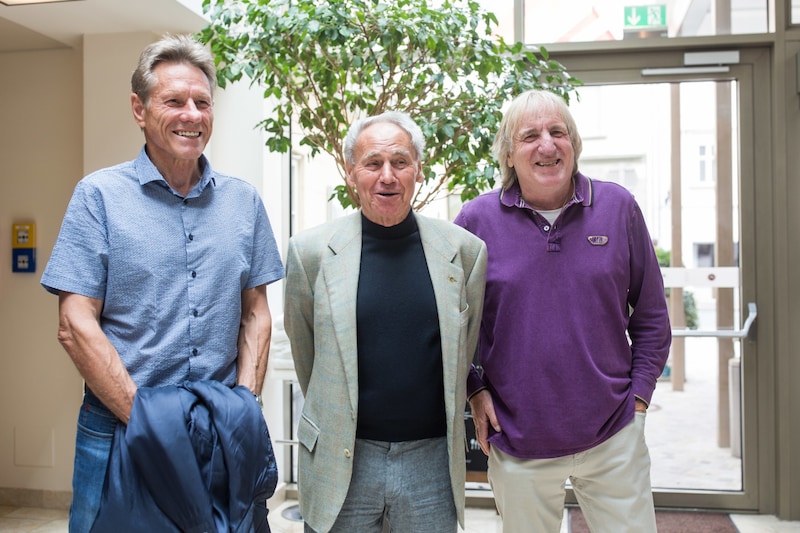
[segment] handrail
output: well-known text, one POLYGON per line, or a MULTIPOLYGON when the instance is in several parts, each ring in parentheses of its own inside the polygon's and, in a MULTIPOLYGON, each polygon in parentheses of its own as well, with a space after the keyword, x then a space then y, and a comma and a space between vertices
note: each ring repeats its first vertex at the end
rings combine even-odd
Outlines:
POLYGON ((757 316, 757 306, 755 302, 748 302, 748 314, 741 330, 700 330, 684 329, 672 330, 672 337, 705 337, 728 338, 738 339, 739 338, 746 338, 750 336, 750 331, 757 316))

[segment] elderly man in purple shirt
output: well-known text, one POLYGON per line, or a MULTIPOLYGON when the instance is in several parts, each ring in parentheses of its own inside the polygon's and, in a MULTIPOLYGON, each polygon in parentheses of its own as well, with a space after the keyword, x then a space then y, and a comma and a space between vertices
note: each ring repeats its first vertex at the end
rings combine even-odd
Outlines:
POLYGON ((629 192, 616 184, 592 180, 577 171, 582 142, 565 101, 550 92, 530 91, 517 96, 506 112, 492 148, 503 173, 502 189, 486 193, 464 205, 455 222, 485 240, 488 250, 488 272, 477 364, 469 378, 468 393, 479 445, 489 457, 488 475, 506 532, 559 532, 563 514, 566 479, 570 481, 592 532, 656 532, 650 477, 650 459, 643 435, 646 410, 669 353, 671 334, 663 284, 655 252, 639 206, 629 192))

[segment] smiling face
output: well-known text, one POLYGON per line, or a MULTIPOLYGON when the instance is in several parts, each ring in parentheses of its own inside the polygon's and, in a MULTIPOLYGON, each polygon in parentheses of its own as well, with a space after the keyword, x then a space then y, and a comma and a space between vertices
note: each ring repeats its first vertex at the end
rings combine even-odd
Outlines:
POLYGON ((523 196, 528 203, 538 209, 559 209, 563 204, 565 197, 569 195, 575 163, 575 154, 566 123, 555 111, 540 110, 530 112, 521 118, 517 131, 513 138, 513 146, 506 163, 515 170, 523 196))
POLYGON ((376 122, 362 130, 355 144, 353 155, 353 163, 347 165, 347 183, 354 188, 359 198, 363 214, 372 222, 387 227, 396 225, 403 221, 409 213, 416 184, 422 182, 421 164, 419 162, 409 134, 400 127, 390 122, 376 122))
POLYGON ((183 63, 164 63, 157 64, 153 71, 158 80, 146 105, 135 93, 131 97, 133 113, 137 123, 144 133, 148 154, 155 165, 164 173, 164 169, 182 165, 195 166, 211 136, 213 121, 213 114, 211 89, 207 78, 199 68, 183 63))

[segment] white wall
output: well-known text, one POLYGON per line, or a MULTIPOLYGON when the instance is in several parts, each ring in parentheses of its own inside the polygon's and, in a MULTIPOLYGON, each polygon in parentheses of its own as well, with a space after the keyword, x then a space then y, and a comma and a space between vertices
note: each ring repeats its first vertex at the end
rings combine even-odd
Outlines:
POLYGON ((71 50, 0 54, 0 70, 4 78, 0 86, 0 191, 0 337, 0 489, 8 487, 54 491, 69 490, 71 480, 75 417, 81 396, 81 379, 56 340, 57 323, 56 298, 43 290, 39 284, 42 269, 48 258, 72 189, 82 174, 82 88, 80 51, 71 50), (11 224, 19 221, 37 223, 37 273, 11 273, 11 224))
POLYGON ((83 38, 83 166, 84 174, 136 157, 143 143, 143 136, 132 115, 130 99, 131 89, 131 76, 143 48, 160 36, 150 33, 88 35, 83 38))

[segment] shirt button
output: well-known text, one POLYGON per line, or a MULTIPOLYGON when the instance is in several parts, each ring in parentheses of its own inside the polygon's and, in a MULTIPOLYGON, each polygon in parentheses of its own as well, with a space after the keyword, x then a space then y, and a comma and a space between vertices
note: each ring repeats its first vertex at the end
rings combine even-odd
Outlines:
POLYGON ((188 239, 190 240, 188 241, 193 241, 193 234, 189 234, 188 239))
POLYGON ((198 351, 197 348, 193 348, 192 350, 192 354, 193 356, 197 356, 198 355, 198 351))
POLYGON ((196 317, 199 315, 199 312, 196 310, 193 311, 193 316, 196 317))
POLYGON ((197 275, 196 271, 192 271, 191 275, 193 279, 197 277, 197 275))
POLYGON ((550 230, 550 226, 546 225, 542 228, 546 231, 549 231, 550 230))
POLYGON ((349 449, 345 449, 344 452, 344 454, 346 458, 350 458, 351 456, 351 451, 349 449))

